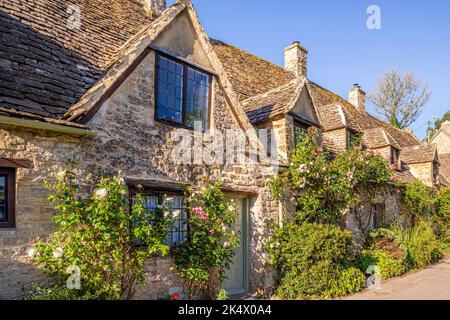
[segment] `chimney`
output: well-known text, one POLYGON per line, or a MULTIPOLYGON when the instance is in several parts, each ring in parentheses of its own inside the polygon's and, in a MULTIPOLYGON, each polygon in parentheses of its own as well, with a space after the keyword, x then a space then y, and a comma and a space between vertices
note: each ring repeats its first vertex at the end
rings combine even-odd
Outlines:
POLYGON ((166 0, 138 0, 143 6, 147 14, 147 15, 151 16, 155 18, 159 17, 166 8, 166 0))
POLYGON ((297 77, 307 77, 307 55, 308 51, 296 41, 289 46, 284 50, 285 54, 285 69, 291 71, 295 73, 297 77))
POLYGON ((359 111, 364 112, 365 110, 365 106, 366 94, 361 88, 359 84, 354 84, 354 87, 350 90, 349 91, 348 97, 348 101, 358 109, 359 111))

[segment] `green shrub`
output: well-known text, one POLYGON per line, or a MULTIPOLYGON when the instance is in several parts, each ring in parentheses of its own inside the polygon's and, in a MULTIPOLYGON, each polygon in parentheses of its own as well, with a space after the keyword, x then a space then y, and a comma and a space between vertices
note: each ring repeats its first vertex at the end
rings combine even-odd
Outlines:
POLYGON ((439 199, 439 208, 437 220, 440 228, 439 237, 444 246, 448 248, 450 245, 450 188, 445 188, 440 190, 439 199))
POLYGON ((100 179, 92 193, 86 199, 80 196, 80 179, 75 169, 72 167, 56 175, 54 180, 45 184, 51 192, 49 199, 54 205, 57 212, 54 218, 58 230, 36 245, 33 261, 36 265, 48 272, 54 281, 55 287, 37 290, 29 298, 41 299, 132 299, 136 286, 145 280, 145 264, 148 258, 169 254, 169 246, 164 243, 167 237, 170 224, 156 214, 145 209, 143 205, 143 199, 138 193, 131 207, 127 187, 122 177, 106 178, 100 179), (68 288, 69 278, 72 285, 68 288), (135 245, 138 240, 142 245, 135 245), (153 219, 153 224, 147 223, 153 219))
POLYGON ((405 262, 408 268, 422 268, 440 259, 442 256, 440 249, 440 244, 433 230, 431 222, 427 220, 421 219, 410 231, 400 227, 395 227, 394 230, 397 240, 396 240, 405 251, 406 255, 405 262))
POLYGON ((437 204, 437 197, 435 191, 431 188, 427 186, 421 181, 415 180, 416 181, 407 184, 401 196, 401 201, 405 206, 408 212, 411 216, 411 220, 414 225, 421 217, 429 216, 435 212, 435 208, 437 204))
POLYGON ((331 292, 333 296, 342 296, 350 294, 364 290, 366 287, 366 278, 363 272, 361 272, 358 268, 354 267, 339 267, 339 275, 336 281, 334 281, 333 286, 331 292))
POLYGON ((379 249, 373 247, 368 249, 362 250, 357 257, 359 267, 364 273, 371 265, 375 265, 379 267, 381 275, 385 279, 401 275, 407 271, 404 264, 403 265, 403 260, 396 259, 389 254, 389 253, 379 249))
POLYGON ((351 259, 352 236, 350 232, 342 230, 337 226, 312 223, 304 223, 299 225, 289 224, 281 228, 276 227, 272 238, 268 244, 268 250, 271 255, 271 263, 278 272, 278 285, 276 292, 280 298, 289 299, 318 299, 329 298, 359 291, 364 287, 364 275, 358 270, 346 267, 351 259))

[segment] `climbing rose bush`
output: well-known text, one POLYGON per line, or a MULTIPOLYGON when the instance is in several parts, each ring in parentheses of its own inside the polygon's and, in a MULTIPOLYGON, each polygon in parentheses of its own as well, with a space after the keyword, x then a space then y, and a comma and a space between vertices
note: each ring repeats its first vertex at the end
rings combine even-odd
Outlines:
POLYGON ((44 293, 46 299, 132 299, 136 285, 144 281, 145 271, 145 263, 148 259, 157 255, 168 255, 169 247, 163 243, 168 235, 170 221, 163 219, 158 212, 150 212, 143 207, 142 197, 137 194, 131 206, 127 188, 122 177, 101 178, 92 192, 85 197, 80 196, 80 183, 75 170, 71 168, 56 175, 54 180, 45 184, 51 192, 49 199, 55 206, 57 213, 54 218, 58 230, 45 241, 40 242, 36 247, 33 259, 37 265, 47 271, 55 283, 54 287, 39 291, 35 298, 44 293), (79 276, 79 286, 68 287, 68 280, 71 275, 79 276))
POLYGON ((191 214, 187 222, 189 230, 188 242, 175 246, 173 253, 178 274, 184 281, 184 290, 189 299, 197 298, 208 299, 215 299, 220 289, 220 283, 226 279, 225 275, 231 264, 239 243, 238 235, 231 228, 235 222, 237 214, 233 201, 226 201, 224 194, 220 189, 220 182, 213 184, 205 181, 205 185, 198 190, 188 189, 187 196, 191 214))
POLYGON ((296 147, 293 151, 288 167, 281 171, 279 175, 270 181, 269 185, 275 197, 282 201, 287 200, 296 204, 297 212, 295 219, 300 222, 316 222, 341 223, 341 212, 350 206, 356 206, 362 201, 370 201, 375 194, 375 190, 392 189, 388 183, 392 177, 393 171, 383 157, 370 151, 365 151, 356 145, 334 158, 317 144, 315 139, 310 133, 303 133, 296 147))

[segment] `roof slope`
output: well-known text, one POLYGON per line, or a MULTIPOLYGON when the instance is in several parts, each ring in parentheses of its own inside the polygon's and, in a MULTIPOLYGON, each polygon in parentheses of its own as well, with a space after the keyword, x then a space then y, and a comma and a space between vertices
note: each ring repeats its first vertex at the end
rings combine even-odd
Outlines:
POLYGON ((364 131, 363 142, 367 147, 371 149, 375 149, 384 147, 388 146, 392 146, 398 149, 401 148, 393 137, 381 127, 376 127, 378 128, 368 129, 364 131))
POLYGON ((435 144, 424 144, 410 147, 406 147, 402 149, 401 155, 400 157, 401 161, 407 164, 431 162, 436 160, 436 154, 437 150, 435 144))
POLYGON ((294 74, 277 65, 263 59, 231 45, 221 41, 211 39, 210 41, 216 54, 221 62, 234 89, 241 101, 264 93, 287 84, 295 78, 294 74))
POLYGON ((242 104, 251 122, 254 123, 266 120, 273 117, 286 113, 288 108, 293 102, 298 92, 298 87, 299 85, 297 80, 293 80, 286 84, 274 89, 259 95, 257 95, 242 101, 242 104))
POLYGON ((319 114, 320 119, 325 131, 333 130, 345 127, 346 126, 354 130, 363 132, 371 129, 382 128, 385 132, 389 134, 388 139, 392 139, 401 148, 420 144, 420 141, 412 134, 408 132, 389 125, 366 112, 362 112, 358 110, 350 103, 338 95, 318 85, 313 82, 309 81, 308 86, 310 90, 311 96, 319 114), (337 114, 339 111, 338 105, 342 107, 344 113, 346 124, 345 126, 343 120, 338 121, 337 114))
POLYGON ((0 107, 38 114, 42 116, 59 118, 98 80, 103 76, 108 65, 114 60, 116 53, 129 39, 146 25, 151 24, 151 20, 140 3, 130 0, 98 0, 94 1, 84 0, 35 0, 30 5, 28 1, 14 0, 0 2, 0 69, 0 107), (69 17, 76 15, 68 9, 69 5, 76 5, 80 10, 81 24, 80 28, 68 28, 69 17))

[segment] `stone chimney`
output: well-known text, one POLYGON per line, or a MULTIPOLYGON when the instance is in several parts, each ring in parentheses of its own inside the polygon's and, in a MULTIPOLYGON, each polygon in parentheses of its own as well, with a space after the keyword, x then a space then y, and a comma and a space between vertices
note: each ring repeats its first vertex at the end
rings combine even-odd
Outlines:
POLYGON ((285 69, 293 72, 299 77, 307 77, 307 55, 308 51, 297 41, 294 42, 284 50, 285 54, 285 69))
POLYGON ((360 85, 354 83, 354 87, 350 90, 349 89, 348 97, 348 101, 353 105, 359 110, 363 112, 364 110, 365 112, 365 107, 366 93, 362 90, 361 89, 360 85))
POLYGON ((166 8, 166 0, 136 0, 141 3, 142 3, 147 14, 147 15, 151 16, 155 18, 159 17, 166 8))

